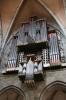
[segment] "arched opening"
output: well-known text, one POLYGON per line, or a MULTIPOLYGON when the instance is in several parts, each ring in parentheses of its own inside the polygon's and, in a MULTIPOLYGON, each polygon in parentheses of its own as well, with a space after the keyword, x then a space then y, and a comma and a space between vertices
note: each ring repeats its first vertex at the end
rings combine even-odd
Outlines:
POLYGON ((56 81, 50 84, 45 88, 43 90, 41 93, 40 98, 40 100, 66 100, 66 83, 60 81, 56 81))
POLYGON ((23 91, 15 86, 9 86, 5 88, 0 91, 0 100, 25 100, 25 95, 23 91))

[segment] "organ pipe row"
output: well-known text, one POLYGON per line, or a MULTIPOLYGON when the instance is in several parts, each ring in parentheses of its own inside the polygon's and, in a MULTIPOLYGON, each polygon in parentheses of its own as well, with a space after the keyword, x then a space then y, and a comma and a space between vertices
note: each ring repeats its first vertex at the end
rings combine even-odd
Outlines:
POLYGON ((37 42, 42 42, 47 41, 47 34, 46 21, 42 20, 40 20, 36 21, 27 23, 23 23, 19 30, 18 35, 17 45, 20 45, 23 44, 21 45, 26 44, 37 42), (43 35, 43 33, 44 33, 44 34, 43 35))

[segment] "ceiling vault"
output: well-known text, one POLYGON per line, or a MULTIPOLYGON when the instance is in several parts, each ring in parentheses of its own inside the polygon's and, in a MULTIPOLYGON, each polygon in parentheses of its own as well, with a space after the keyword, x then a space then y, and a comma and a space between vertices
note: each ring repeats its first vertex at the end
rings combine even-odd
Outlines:
POLYGON ((2 51, 6 43, 11 30, 13 24, 18 13, 22 5, 24 0, 21 0, 21 1, 14 15, 13 19, 12 19, 7 32, 6 35, 5 39, 4 40, 3 46, 2 47, 2 51))
MULTIPOLYGON (((12 20, 10 24, 7 32, 6 35, 2 48, 2 52, 3 50, 3 49, 8 39, 10 33, 13 25, 18 14, 22 5, 24 1, 27 2, 25 0, 21 0, 21 1, 16 11, 12 20)), ((54 18, 60 27, 63 33, 64 33, 65 33, 64 28, 64 27, 61 22, 57 17, 50 9, 49 7, 46 6, 48 5, 44 4, 46 3, 40 0, 37 0, 38 4, 39 2, 41 6, 47 10, 50 15, 54 18)), ((64 35, 65 35, 66 34, 64 34, 64 35)))

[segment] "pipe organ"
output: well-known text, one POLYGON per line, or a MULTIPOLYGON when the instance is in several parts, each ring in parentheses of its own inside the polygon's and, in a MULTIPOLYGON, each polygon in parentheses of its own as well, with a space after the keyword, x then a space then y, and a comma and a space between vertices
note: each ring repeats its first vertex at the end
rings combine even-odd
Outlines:
POLYGON ((38 81, 43 80, 43 70, 44 68, 48 68, 48 67, 50 68, 54 66, 59 66, 57 65, 61 66, 61 64, 63 61, 63 50, 60 45, 61 44, 60 41, 61 41, 60 36, 54 29, 52 30, 50 30, 47 28, 48 26, 47 22, 43 19, 39 19, 35 20, 32 19, 31 21, 24 23, 22 23, 21 28, 20 26, 19 30, 15 36, 13 36, 11 50, 7 65, 7 71, 14 70, 12 69, 8 69, 10 68, 14 68, 18 67, 18 74, 20 78, 22 78, 23 82, 25 80, 36 80, 38 81), (17 51, 16 53, 16 49, 17 47, 17 51))

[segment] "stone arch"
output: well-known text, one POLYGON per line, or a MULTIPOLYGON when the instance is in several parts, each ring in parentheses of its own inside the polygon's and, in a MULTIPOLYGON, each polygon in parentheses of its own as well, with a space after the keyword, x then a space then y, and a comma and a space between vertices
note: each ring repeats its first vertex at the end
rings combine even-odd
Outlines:
POLYGON ((0 100, 26 100, 25 93, 23 92, 24 91, 15 86, 11 85, 11 86, 6 87, 1 90, 0 91, 0 100))
POLYGON ((66 83, 61 81, 56 81, 49 84, 49 85, 44 88, 40 95, 40 100, 66 100, 66 83))

